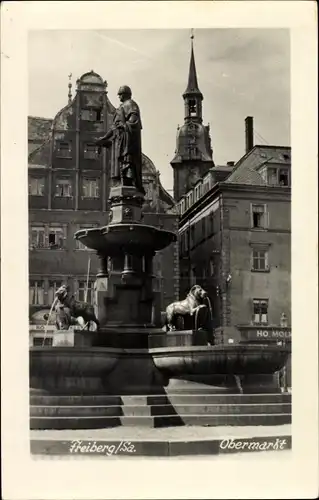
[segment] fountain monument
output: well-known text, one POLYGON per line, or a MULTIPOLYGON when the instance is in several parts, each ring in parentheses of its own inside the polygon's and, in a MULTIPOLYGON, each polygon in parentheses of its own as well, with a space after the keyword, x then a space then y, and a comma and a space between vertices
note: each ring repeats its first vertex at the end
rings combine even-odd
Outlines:
MULTIPOLYGON (((276 373, 285 365, 289 353, 286 346, 274 344, 257 345, 251 344, 215 345, 206 333, 207 315, 202 313, 206 296, 203 290, 192 290, 185 300, 168 306, 170 331, 163 331, 153 289, 153 274, 152 263, 155 254, 177 240, 174 233, 143 224, 142 211, 143 200, 141 138, 142 123, 139 107, 132 97, 131 89, 124 85, 118 92, 121 103, 115 113, 113 123, 106 135, 97 139, 96 144, 101 148, 110 148, 111 154, 110 170, 109 221, 104 227, 81 230, 74 237, 99 255, 100 269, 96 277, 94 313, 88 314, 97 324, 96 331, 86 330, 76 333, 82 341, 72 346, 45 347, 30 347, 31 428, 89 428, 122 425, 235 425, 285 423, 291 419, 286 396, 280 394, 276 373), (174 313, 187 314, 192 318, 192 328, 179 331, 173 323, 174 313), (267 404, 276 410, 267 409, 267 404)), ((71 303, 64 289, 60 299, 71 303)))

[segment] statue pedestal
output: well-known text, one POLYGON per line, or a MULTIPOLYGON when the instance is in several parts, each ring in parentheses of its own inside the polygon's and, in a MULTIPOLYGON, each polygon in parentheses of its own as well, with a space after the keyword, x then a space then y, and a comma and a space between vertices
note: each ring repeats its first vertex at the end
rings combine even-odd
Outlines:
POLYGON ((144 196, 136 190, 135 186, 128 186, 120 185, 118 186, 112 186, 110 190, 110 203, 111 207, 110 222, 112 224, 122 223, 137 222, 141 220, 142 212, 142 207, 144 200, 144 196))

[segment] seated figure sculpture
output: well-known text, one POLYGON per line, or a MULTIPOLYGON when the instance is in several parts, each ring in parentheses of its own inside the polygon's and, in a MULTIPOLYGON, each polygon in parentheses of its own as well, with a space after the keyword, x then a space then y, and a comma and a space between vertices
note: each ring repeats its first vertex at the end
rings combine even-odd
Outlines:
POLYGON ((67 285, 63 285, 55 292, 56 303, 54 308, 56 316, 56 325, 58 330, 68 330, 71 325, 81 324, 83 330, 85 326, 90 330, 91 322, 95 323, 97 330, 99 327, 99 322, 95 314, 93 306, 86 302, 80 302, 75 299, 73 295, 69 295, 69 291, 67 285))
POLYGON ((203 329, 203 322, 198 320, 198 314, 200 310, 205 309, 207 310, 207 306, 203 302, 207 296, 207 292, 199 285, 194 285, 190 290, 187 296, 184 300, 180 301, 174 302, 168 305, 166 309, 166 319, 165 317, 166 327, 167 331, 173 331, 177 329, 177 324, 180 317, 184 318, 186 315, 190 316, 194 316, 194 329, 203 329))

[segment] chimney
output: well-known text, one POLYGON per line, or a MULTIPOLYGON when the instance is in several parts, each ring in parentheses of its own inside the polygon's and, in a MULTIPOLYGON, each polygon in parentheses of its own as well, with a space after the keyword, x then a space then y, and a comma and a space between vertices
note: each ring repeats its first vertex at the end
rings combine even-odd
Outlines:
POLYGON ((249 116, 245 118, 245 144, 246 150, 245 152, 247 153, 253 148, 254 144, 253 136, 254 132, 253 125, 253 117, 249 116))
POLYGON ((234 166, 235 165, 235 161, 227 161, 227 166, 234 166))

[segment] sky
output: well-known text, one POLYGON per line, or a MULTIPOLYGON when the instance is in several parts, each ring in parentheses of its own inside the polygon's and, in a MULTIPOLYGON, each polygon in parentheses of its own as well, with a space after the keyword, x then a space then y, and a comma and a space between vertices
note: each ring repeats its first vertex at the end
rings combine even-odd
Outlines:
MULTIPOLYGON (((149 156, 159 171, 162 185, 171 192, 173 187, 173 173, 170 163, 174 156, 177 126, 184 123, 184 105, 182 95, 187 85, 190 55, 190 29, 146 29, 142 30, 41 30, 29 32, 28 53, 29 115, 51 118, 67 103, 68 87, 68 75, 72 72, 73 96, 75 91, 75 82, 84 73, 93 70, 108 82, 108 97, 116 107, 118 103, 117 88, 125 84, 130 86, 141 111, 143 125, 142 138, 143 152, 149 156)), ((284 29, 228 29, 194 29, 194 49, 199 87, 204 96, 203 107, 204 124, 210 123, 214 161, 217 166, 230 161, 237 161, 245 152, 245 116, 254 116, 255 144, 290 145, 290 46, 289 31, 284 29)))

